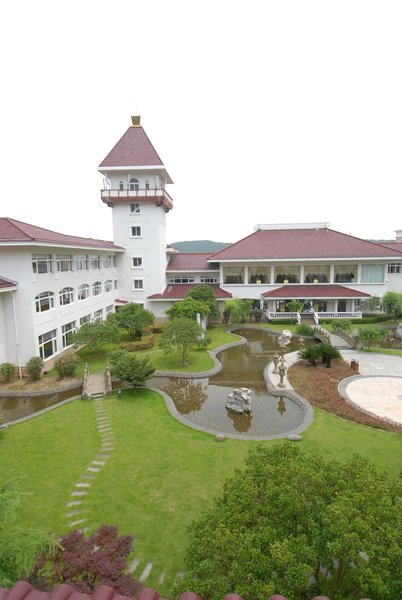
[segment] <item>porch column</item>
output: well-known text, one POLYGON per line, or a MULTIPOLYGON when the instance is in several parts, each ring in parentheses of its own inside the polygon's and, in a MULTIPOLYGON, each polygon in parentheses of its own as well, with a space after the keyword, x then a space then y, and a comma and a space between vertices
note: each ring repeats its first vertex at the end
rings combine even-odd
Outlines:
POLYGON ((271 268, 270 279, 270 283, 273 284, 275 283, 274 276, 275 272, 275 268, 274 265, 271 265, 270 270, 271 268))
POLYGON ((300 283, 304 283, 304 265, 300 265, 300 283))
POLYGON ((247 264, 244 268, 244 283, 247 284, 249 283, 249 274, 248 267, 247 264))
POLYGON ((331 264, 330 267, 330 275, 329 277, 330 283, 334 283, 334 278, 335 268, 334 264, 331 264))
POLYGON ((360 283, 361 281, 361 271, 362 267, 361 264, 358 264, 357 267, 357 276, 355 284, 356 283, 360 283))
POLYGON ((334 312, 338 312, 338 299, 335 299, 334 302, 334 312))

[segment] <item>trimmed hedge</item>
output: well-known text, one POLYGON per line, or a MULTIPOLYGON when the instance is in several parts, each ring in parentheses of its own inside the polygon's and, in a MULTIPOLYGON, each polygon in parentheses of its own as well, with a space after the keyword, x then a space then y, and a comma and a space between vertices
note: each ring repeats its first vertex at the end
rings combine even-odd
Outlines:
POLYGON ((150 349, 154 346, 155 340, 153 335, 149 335, 142 340, 134 342, 124 342, 120 343, 120 347, 129 352, 133 352, 137 351, 150 349))

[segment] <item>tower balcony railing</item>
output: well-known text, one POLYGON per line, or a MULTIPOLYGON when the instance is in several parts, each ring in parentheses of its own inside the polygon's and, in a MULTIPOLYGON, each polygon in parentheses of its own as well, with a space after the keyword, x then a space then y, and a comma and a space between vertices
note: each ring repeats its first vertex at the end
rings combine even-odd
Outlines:
POLYGON ((157 204, 163 205, 168 209, 173 208, 173 200, 164 188, 144 188, 130 189, 110 188, 101 190, 101 197, 102 201, 108 204, 113 205, 114 202, 142 200, 153 201, 157 204))

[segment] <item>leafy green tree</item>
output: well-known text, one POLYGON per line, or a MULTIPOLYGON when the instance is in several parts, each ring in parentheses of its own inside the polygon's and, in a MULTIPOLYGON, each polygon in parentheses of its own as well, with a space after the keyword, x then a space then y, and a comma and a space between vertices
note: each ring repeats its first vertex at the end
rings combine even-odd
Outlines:
POLYGON ((402 312, 402 293, 393 292, 389 292, 385 293, 382 299, 382 303, 383 309, 387 312, 391 313, 394 317, 395 323, 402 312))
POLYGON ((373 296, 371 297, 363 300, 361 304, 361 309, 362 307, 363 312, 368 312, 372 315, 377 310, 381 308, 381 298, 377 296, 373 296))
POLYGON ((296 313, 302 311, 304 307, 304 303, 302 301, 298 300, 292 300, 288 302, 287 301, 286 305, 286 309, 290 312, 296 313))
POLYGON ((25 494, 21 490, 21 482, 17 479, 0 483, 0 586, 5 587, 12 586, 18 579, 25 579, 32 568, 37 553, 51 551, 58 545, 55 537, 41 530, 21 528, 16 522, 15 513, 25 494))
POLYGON ((391 482, 359 456, 344 463, 325 460, 317 454, 305 452, 293 443, 271 446, 259 445, 249 453, 244 471, 238 470, 224 485, 223 495, 189 528, 189 545, 185 557, 185 575, 183 581, 177 581, 173 592, 176 597, 183 591, 190 589, 204 598, 219 600, 227 593, 239 594, 246 600, 266 598, 271 594, 282 594, 291 600, 304 600, 316 595, 328 596, 333 600, 355 600, 365 597, 393 600, 402 597, 402 521, 401 482, 391 482))
POLYGON ((199 301, 206 303, 209 307, 209 311, 207 315, 213 319, 217 319, 219 316, 219 310, 217 301, 215 296, 214 289, 210 285, 204 284, 200 284, 195 286, 188 292, 187 296, 199 301))
POLYGON ((340 318, 342 319, 337 319, 334 323, 333 328, 334 326, 334 330, 340 330, 347 333, 351 330, 352 326, 352 322, 348 319, 340 318))
POLYGON ((367 327, 359 329, 359 338, 362 343, 369 348, 371 348, 373 344, 383 342, 387 340, 389 336, 389 332, 385 329, 382 329, 378 327, 367 327))
POLYGON ((253 301, 249 299, 234 298, 225 301, 224 307, 224 311, 228 318, 231 323, 245 323, 250 316, 252 309, 252 305, 253 301))
POLYGON ((122 380, 130 384, 135 389, 142 386, 146 380, 154 373, 155 369, 148 357, 139 358, 122 349, 117 349, 109 354, 108 357, 111 372, 122 380))
POLYGON ((166 312, 170 320, 177 318, 183 318, 194 319, 197 313, 204 317, 208 316, 210 309, 208 303, 201 300, 197 300, 191 297, 187 297, 181 301, 175 302, 172 305, 166 312))
POLYGON ((82 345, 86 345, 92 351, 99 352, 102 346, 108 343, 117 343, 120 339, 120 331, 118 326, 114 319, 109 319, 109 318, 102 322, 98 321, 88 323, 84 323, 78 331, 72 334, 72 343, 82 345))
POLYGON ((142 305, 130 302, 124 306, 119 308, 113 316, 113 318, 117 323, 119 327, 126 330, 133 339, 137 340, 141 340, 145 328, 153 325, 155 317, 151 311, 144 309, 142 305))
POLYGON ((257 307, 256 307, 252 309, 250 315, 254 320, 256 322, 261 322, 261 320, 264 314, 264 311, 261 309, 257 307))
POLYGON ((296 332, 298 335, 311 337, 314 336, 314 328, 309 325, 305 323, 302 323, 296 327, 296 332))
POLYGON ((178 317, 167 323, 164 328, 159 342, 159 346, 165 353, 169 353, 175 350, 179 351, 181 358, 181 363, 185 364, 188 358, 189 353, 203 333, 201 326, 197 322, 192 319, 182 317, 178 317))

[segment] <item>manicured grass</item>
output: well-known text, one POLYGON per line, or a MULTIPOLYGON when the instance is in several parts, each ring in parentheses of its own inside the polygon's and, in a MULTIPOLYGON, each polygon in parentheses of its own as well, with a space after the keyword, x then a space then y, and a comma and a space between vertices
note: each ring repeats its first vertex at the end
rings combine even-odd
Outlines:
MULTIPOLYGON (((221 491, 224 480, 237 468, 241 468, 247 452, 256 442, 228 439, 222 443, 215 442, 213 436, 185 427, 170 416, 161 397, 151 390, 142 390, 135 395, 132 390, 124 390, 121 401, 114 395, 104 401, 115 440, 115 448, 105 466, 93 481, 83 507, 90 532, 103 523, 117 524, 121 533, 135 534, 133 558, 138 557, 141 562, 135 574, 139 576, 148 561, 155 565, 146 584, 166 595, 175 575, 183 569, 183 556, 186 543, 186 527, 221 491), (166 570, 166 580, 162 586, 157 583, 162 570, 166 570)), ((31 493, 18 511, 17 517, 20 524, 63 533, 67 530, 66 504, 75 485, 99 449, 99 440, 95 424, 95 406, 93 401, 74 401, 47 414, 0 432, 2 455, 2 475, 5 479, 20 475, 28 475, 23 481, 24 490, 31 493)), ((303 435, 302 448, 342 461, 356 452, 371 460, 379 469, 387 471, 392 477, 397 477, 401 468, 402 436, 354 424, 316 409, 314 422, 303 435)))
POLYGON ((402 356, 402 350, 397 349, 381 348, 362 348, 364 349, 360 349, 360 351, 384 354, 400 356, 402 356))

